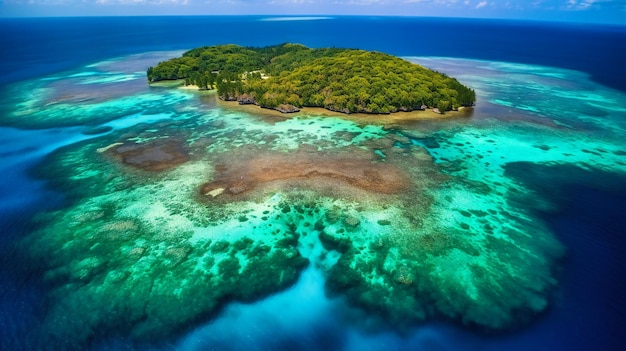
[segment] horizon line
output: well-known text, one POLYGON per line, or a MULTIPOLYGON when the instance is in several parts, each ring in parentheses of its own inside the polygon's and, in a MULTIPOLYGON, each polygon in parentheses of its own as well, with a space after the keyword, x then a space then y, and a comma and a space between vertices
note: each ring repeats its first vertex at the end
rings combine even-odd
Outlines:
POLYGON ((75 18, 142 18, 159 17, 163 18, 168 17, 252 17, 267 18, 271 21, 282 21, 277 18, 283 18, 283 21, 295 21, 300 20, 304 21, 317 20, 331 20, 336 18, 347 17, 398 18, 416 18, 433 19, 456 20, 485 21, 508 21, 515 22, 548 23, 580 25, 591 25, 621 27, 626 27, 626 23, 599 22, 553 19, 534 19, 522 18, 500 17, 473 17, 451 16, 427 16, 413 15, 391 14, 378 14, 374 15, 366 14, 310 14, 305 15, 299 14, 177 14, 173 15, 167 14, 147 14, 143 15, 139 14, 99 15, 82 14, 78 15, 60 15, 6 16, 0 15, 0 20, 9 19, 52 19, 75 18))

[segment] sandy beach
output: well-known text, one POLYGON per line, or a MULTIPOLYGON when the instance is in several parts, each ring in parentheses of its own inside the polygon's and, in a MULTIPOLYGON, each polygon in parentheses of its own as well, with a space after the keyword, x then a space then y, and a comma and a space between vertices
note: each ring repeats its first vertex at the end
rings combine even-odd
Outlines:
MULTIPOLYGON (((292 113, 282 113, 276 110, 261 107, 257 105, 249 104, 241 105, 235 101, 226 101, 219 99, 216 95, 215 100, 217 105, 223 108, 232 109, 258 115, 269 120, 284 120, 292 117, 311 116, 322 116, 337 117, 350 120, 361 123, 366 122, 372 124, 380 124, 387 125, 402 124, 418 120, 428 120, 470 117, 474 109, 461 107, 458 111, 448 111, 444 114, 435 113, 431 109, 406 112, 398 112, 387 114, 377 114, 355 113, 348 114, 329 110, 321 107, 304 107, 300 108, 300 112, 292 113)), ((217 89, 200 91, 198 87, 194 85, 180 85, 177 89, 190 90, 195 90, 204 93, 217 94, 217 89)))

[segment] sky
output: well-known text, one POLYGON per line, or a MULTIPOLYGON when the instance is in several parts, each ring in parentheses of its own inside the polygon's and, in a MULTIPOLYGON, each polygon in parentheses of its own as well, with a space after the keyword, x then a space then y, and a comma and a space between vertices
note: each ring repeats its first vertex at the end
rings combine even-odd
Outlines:
POLYGON ((302 16, 321 15, 373 15, 490 18, 562 21, 616 24, 626 25, 626 0, 394 0, 208 0, 0 0, 0 17, 76 16, 163 15, 294 15, 302 16))

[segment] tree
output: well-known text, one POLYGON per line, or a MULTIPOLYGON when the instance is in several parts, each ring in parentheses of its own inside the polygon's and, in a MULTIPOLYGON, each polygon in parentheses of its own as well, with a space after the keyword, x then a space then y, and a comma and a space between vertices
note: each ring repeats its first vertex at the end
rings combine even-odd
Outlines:
POLYGON ((294 43, 262 48, 241 47, 234 45, 225 45, 199 48, 188 51, 180 58, 171 59, 148 69, 147 73, 149 82, 167 79, 184 79, 187 84, 193 83, 204 89, 216 88, 222 98, 233 99, 243 94, 253 96, 259 104, 270 107, 285 104, 300 106, 318 106, 346 112, 361 112, 386 113, 420 108, 424 104, 438 107, 442 112, 461 106, 473 105, 476 92, 464 86, 455 79, 387 54, 357 50, 332 48, 328 49, 310 49, 294 43), (271 75, 271 79, 262 79, 261 72, 271 75))

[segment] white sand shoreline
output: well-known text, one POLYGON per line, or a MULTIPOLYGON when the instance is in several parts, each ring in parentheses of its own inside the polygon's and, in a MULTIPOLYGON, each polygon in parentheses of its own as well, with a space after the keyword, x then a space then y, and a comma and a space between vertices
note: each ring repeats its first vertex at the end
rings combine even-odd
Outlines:
MULTIPOLYGON (((216 99, 219 107, 243 111, 254 114, 260 114, 266 116, 285 118, 304 116, 322 116, 337 117, 352 120, 359 122, 367 122, 377 124, 393 124, 419 120, 425 120, 444 119, 467 116, 472 111, 472 107, 462 107, 457 111, 447 111, 443 114, 433 112, 432 109, 408 111, 408 112, 401 111, 385 114, 351 113, 350 114, 332 111, 322 107, 301 107, 299 112, 289 113, 282 113, 276 110, 269 108, 264 108, 258 105, 252 104, 240 104, 236 101, 225 101, 220 99, 216 99)), ((217 93, 217 89, 206 90, 202 90, 196 85, 184 85, 184 80, 178 80, 176 84, 178 84, 177 88, 182 90, 195 91, 207 93, 217 93)), ((177 86, 172 84, 171 86, 177 86)))

